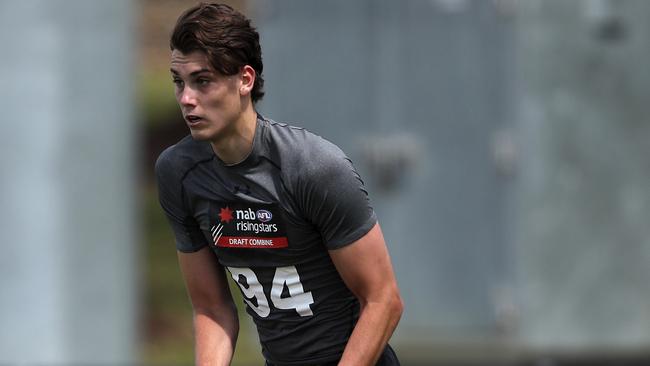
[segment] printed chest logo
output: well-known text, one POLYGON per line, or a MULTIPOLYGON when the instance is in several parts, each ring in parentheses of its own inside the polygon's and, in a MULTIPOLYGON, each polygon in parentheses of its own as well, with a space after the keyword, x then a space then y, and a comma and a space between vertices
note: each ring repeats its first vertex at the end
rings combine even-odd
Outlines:
POLYGON ((235 248, 264 248, 268 249, 279 248, 284 248, 288 246, 288 242, 283 222, 281 218, 280 209, 277 205, 267 204, 233 203, 217 205, 215 223, 210 229, 214 245, 218 247, 235 248))

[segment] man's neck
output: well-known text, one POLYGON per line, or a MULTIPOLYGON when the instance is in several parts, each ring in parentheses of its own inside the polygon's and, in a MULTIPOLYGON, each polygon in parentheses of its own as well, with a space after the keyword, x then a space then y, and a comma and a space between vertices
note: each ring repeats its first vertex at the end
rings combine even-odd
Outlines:
POLYGON ((227 165, 234 165, 246 159, 252 150, 256 127, 257 114, 251 104, 241 115, 239 120, 234 123, 231 130, 226 136, 216 141, 211 142, 212 148, 216 155, 227 165))

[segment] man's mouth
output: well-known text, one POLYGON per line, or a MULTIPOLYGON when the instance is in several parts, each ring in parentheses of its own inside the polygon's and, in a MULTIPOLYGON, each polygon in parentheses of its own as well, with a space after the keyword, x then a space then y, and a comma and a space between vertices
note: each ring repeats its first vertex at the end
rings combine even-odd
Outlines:
POLYGON ((191 125, 193 125, 199 123, 202 119, 201 117, 194 115, 187 115, 185 118, 187 122, 191 125))

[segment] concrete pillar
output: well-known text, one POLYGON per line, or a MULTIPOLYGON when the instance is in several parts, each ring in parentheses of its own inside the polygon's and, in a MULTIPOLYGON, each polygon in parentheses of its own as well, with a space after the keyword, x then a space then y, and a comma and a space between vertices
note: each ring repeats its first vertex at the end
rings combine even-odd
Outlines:
POLYGON ((133 57, 132 1, 33 0, 21 1, 0 1, 0 79, 2 83, 0 90, 0 228, 0 274, 0 364, 128 364, 135 362, 135 288, 136 230, 134 192, 135 136, 132 71, 133 57))

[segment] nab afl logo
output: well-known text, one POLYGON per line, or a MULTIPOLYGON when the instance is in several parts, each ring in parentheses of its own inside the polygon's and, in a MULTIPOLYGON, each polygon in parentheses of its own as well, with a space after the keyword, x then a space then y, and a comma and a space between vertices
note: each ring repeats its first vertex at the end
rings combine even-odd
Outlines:
POLYGON ((256 211, 256 215, 258 220, 265 223, 266 222, 270 221, 272 218, 272 214, 271 212, 266 210, 261 209, 256 211))

